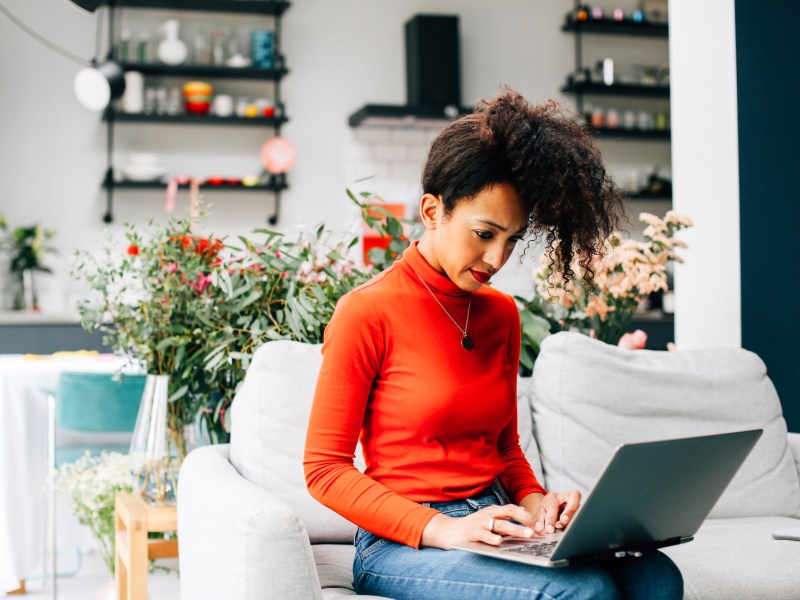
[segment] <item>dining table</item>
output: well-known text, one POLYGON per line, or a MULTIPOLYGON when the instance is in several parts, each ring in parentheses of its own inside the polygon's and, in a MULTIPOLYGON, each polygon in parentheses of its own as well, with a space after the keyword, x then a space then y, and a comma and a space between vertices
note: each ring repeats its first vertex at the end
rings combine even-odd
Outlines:
MULTIPOLYGON (((47 485, 51 469, 48 457, 48 393, 56 389, 60 374, 66 371, 97 372, 138 372, 121 357, 89 351, 59 352, 49 355, 0 355, 0 595, 19 588, 20 583, 36 571, 42 569, 47 550, 47 508, 48 504, 47 485)), ((63 445, 70 433, 56 429, 57 445, 63 445)))

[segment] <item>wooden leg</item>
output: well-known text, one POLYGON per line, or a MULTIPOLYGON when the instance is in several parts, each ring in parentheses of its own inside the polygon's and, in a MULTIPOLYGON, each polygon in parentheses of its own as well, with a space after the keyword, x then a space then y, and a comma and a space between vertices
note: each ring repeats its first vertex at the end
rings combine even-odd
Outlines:
POLYGON ((127 585, 128 595, 128 600, 147 600, 148 535, 145 521, 137 520, 129 524, 129 553, 130 559, 127 585))
POLYGON ((24 579, 20 581, 20 586, 18 589, 8 592, 7 595, 21 595, 26 594, 26 582, 24 579))

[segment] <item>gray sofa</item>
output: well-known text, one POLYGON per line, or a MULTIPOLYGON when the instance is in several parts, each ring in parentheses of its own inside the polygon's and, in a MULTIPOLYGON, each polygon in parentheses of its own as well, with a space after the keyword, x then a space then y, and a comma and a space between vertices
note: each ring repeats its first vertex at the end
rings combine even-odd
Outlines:
MULTIPOLYGON (((761 439, 692 542, 665 550, 684 573, 686 598, 744 598, 795 599, 800 597, 800 542, 773 540, 773 530, 800 526, 800 434, 787 433, 777 396, 760 358, 745 350, 723 349, 672 353, 622 350, 578 334, 562 333, 546 338, 532 378, 520 379, 518 388, 519 422, 522 448, 547 487, 556 490, 575 488, 588 492, 617 443, 764 427, 761 439)), ((178 514, 182 597, 187 599, 314 600, 353 595, 351 567, 355 526, 318 504, 306 492, 301 461, 307 419, 320 359, 319 346, 282 341, 268 343, 259 349, 233 405, 231 444, 197 449, 186 458, 180 472, 178 514)))

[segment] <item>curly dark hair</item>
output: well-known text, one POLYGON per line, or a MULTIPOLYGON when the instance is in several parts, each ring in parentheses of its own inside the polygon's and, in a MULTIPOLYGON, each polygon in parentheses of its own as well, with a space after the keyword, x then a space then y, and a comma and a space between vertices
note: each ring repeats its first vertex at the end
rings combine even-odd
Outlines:
POLYGON ((589 266, 593 257, 600 254, 603 242, 616 228, 622 216, 622 194, 606 170, 594 139, 584 126, 567 117, 555 100, 533 106, 518 92, 505 87, 497 97, 479 102, 474 112, 463 116, 448 124, 432 143, 422 176, 423 192, 443 197, 445 215, 449 215, 458 203, 471 198, 487 187, 501 183, 511 184, 521 199, 528 214, 528 233, 538 237, 545 233, 549 252, 556 261, 565 280, 575 279, 575 272, 570 268, 574 255, 584 269, 583 284, 589 284, 594 275, 589 266))

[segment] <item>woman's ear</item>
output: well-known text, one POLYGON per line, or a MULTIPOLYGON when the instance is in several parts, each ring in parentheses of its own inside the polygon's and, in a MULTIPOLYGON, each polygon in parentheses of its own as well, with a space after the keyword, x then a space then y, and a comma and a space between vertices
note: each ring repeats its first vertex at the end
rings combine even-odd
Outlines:
POLYGON ((440 196, 436 196, 427 192, 421 199, 420 204, 420 214, 422 222, 426 229, 430 230, 435 229, 441 221, 444 210, 443 202, 440 196))

